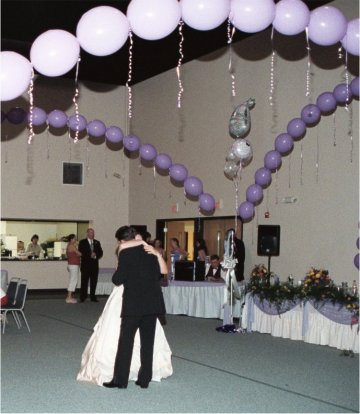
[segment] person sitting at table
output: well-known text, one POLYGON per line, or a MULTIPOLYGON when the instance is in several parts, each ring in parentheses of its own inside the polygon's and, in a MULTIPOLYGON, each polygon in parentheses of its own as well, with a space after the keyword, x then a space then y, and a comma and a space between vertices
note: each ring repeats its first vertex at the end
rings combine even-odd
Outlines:
POLYGON ((210 256, 210 264, 211 265, 207 266, 206 273, 206 278, 208 281, 224 283, 225 281, 225 272, 222 268, 220 264, 220 259, 218 255, 214 254, 210 256))
POLYGON ((40 255, 42 251, 40 244, 38 244, 39 238, 40 237, 36 234, 34 234, 31 238, 31 242, 29 243, 27 247, 26 252, 28 256, 38 258, 40 255))

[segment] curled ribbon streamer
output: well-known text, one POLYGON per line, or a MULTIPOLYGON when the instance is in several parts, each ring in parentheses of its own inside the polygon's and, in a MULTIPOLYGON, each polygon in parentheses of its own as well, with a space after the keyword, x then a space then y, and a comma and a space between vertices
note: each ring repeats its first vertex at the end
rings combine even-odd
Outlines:
POLYGON ((333 145, 335 148, 336 144, 336 112, 334 112, 333 115, 333 145))
POLYGON ((128 74, 128 78, 126 84, 127 89, 128 93, 128 118, 131 119, 132 117, 132 90, 130 84, 130 83, 132 79, 132 60, 133 56, 132 52, 133 46, 133 37, 131 29, 129 32, 129 38, 130 42, 129 49, 129 53, 128 74))
POLYGON ((104 172, 105 178, 108 178, 108 172, 107 168, 108 164, 107 155, 107 149, 105 145, 104 147, 104 172))
POLYGON ((179 54, 180 56, 178 60, 178 64, 176 70, 178 81, 178 85, 179 89, 178 94, 178 105, 177 103, 178 108, 181 108, 182 96, 184 89, 182 84, 181 75, 181 67, 184 56, 182 47, 184 39, 182 28, 183 28, 184 22, 180 20, 178 29, 180 38, 179 47, 179 54))
POLYGON ((279 190, 278 181, 278 169, 276 169, 275 178, 275 204, 278 204, 278 194, 279 190))
POLYGON ((291 154, 289 154, 288 172, 288 187, 290 190, 291 186, 291 154))
POLYGON ((153 168, 153 196, 155 200, 156 198, 156 167, 154 163, 153 168))
POLYGON ((77 125, 77 127, 75 131, 74 143, 77 143, 78 141, 80 125, 79 109, 78 100, 79 95, 78 82, 79 66, 81 59, 79 56, 76 66, 75 83, 75 92, 72 102, 73 100, 75 110, 75 114, 77 125))
POLYGON ((306 91, 305 96, 308 97, 310 102, 311 94, 311 74, 312 76, 311 69, 311 57, 310 52, 311 50, 309 40, 308 27, 305 28, 306 39, 307 59, 306 81, 306 91))
POLYGON ((234 97, 236 96, 236 92, 235 77, 233 68, 232 63, 232 42, 235 31, 235 27, 233 26, 231 30, 231 23, 230 19, 228 19, 227 32, 228 41, 227 42, 229 45, 229 62, 228 69, 231 79, 231 86, 232 96, 234 97))
POLYGON ((350 156, 350 161, 352 164, 353 160, 353 150, 354 146, 353 141, 353 111, 352 104, 350 104, 348 109, 349 114, 348 127, 348 133, 347 133, 350 138, 351 145, 350 156))
POLYGON ((33 138, 35 134, 34 135, 33 124, 33 107, 34 109, 33 102, 33 84, 34 74, 34 70, 32 70, 32 71, 29 88, 28 92, 30 104, 29 115, 29 131, 28 144, 31 144, 33 138))
POLYGON ((142 174, 142 168, 141 161, 138 166, 138 175, 141 176, 142 174))
POLYGON ((301 141, 300 149, 301 147, 300 154, 300 184, 303 185, 303 145, 301 141))
POLYGON ((47 124, 46 129, 46 135, 47 151, 47 159, 51 158, 50 157, 50 151, 49 134, 49 124, 47 124))
POLYGON ((271 36, 271 43, 272 51, 270 65, 270 86, 269 93, 270 91, 269 99, 269 103, 272 109, 272 123, 271 132, 276 134, 277 130, 277 118, 278 118, 276 102, 276 92, 275 88, 276 84, 275 79, 275 69, 276 59, 277 55, 274 49, 274 27, 272 27, 271 36))
POLYGON ((315 162, 316 170, 316 183, 318 183, 319 173, 319 128, 317 128, 316 145, 316 164, 315 162))

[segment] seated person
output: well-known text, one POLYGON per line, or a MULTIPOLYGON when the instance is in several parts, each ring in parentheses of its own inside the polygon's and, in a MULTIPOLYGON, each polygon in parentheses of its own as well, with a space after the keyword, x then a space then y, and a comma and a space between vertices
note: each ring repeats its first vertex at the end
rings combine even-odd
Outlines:
POLYGON ((218 255, 214 254, 210 256, 210 265, 207 266, 206 271, 206 279, 209 281, 225 283, 225 272, 222 268, 220 264, 220 259, 218 255))
POLYGON ((39 257, 42 250, 41 246, 38 244, 39 238, 40 237, 36 234, 34 234, 31 239, 31 241, 28 245, 26 251, 27 255, 30 256, 35 257, 39 257))
POLYGON ((8 303, 8 297, 6 293, 4 292, 2 288, 0 288, 0 293, 1 307, 7 305, 8 303))

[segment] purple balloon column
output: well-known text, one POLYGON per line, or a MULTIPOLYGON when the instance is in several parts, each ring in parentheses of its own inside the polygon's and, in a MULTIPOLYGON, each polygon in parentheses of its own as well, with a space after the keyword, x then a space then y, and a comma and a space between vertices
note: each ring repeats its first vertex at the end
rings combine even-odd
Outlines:
POLYGON ((322 114, 327 114, 331 113, 335 110, 337 106, 337 102, 335 97, 333 93, 331 92, 325 92, 321 94, 320 94, 317 99, 316 104, 319 108, 322 114))
POLYGON ((72 131, 77 131, 79 132, 85 130, 87 126, 87 120, 84 116, 80 115, 76 116, 77 115, 74 115, 70 116, 67 123, 69 127, 72 131))
POLYGON ((105 133, 105 136, 108 141, 114 144, 117 144, 122 142, 123 138, 123 132, 119 127, 113 126, 109 126, 111 127, 108 127, 105 133))
POLYGON ((55 128, 61 128, 67 125, 68 119, 67 115, 62 111, 60 110, 53 110, 48 114, 47 119, 49 125, 55 128))
POLYGON ((264 158, 264 166, 268 169, 272 171, 274 171, 280 168, 282 162, 280 153, 278 151, 274 150, 267 152, 264 158))
POLYGON ((32 112, 32 117, 30 111, 27 117, 28 122, 30 122, 31 121, 34 126, 38 126, 42 125, 46 122, 47 118, 47 116, 46 112, 42 109, 37 107, 33 107, 32 112))
POLYGON ((313 104, 308 104, 302 109, 301 114, 301 118, 307 126, 310 126, 315 124, 320 120, 321 114, 320 110, 318 106, 313 104))
POLYGON ((293 140, 293 139, 290 134, 284 133, 283 133, 279 135, 278 136, 275 141, 275 149, 282 155, 289 154, 292 150, 294 145, 293 140))
POLYGON ((181 164, 173 164, 170 168, 169 173, 170 177, 175 181, 177 182, 181 182, 185 180, 187 178, 188 172, 186 168, 186 167, 181 164))
POLYGON ((359 96, 359 77, 357 77, 353 79, 350 84, 350 88, 353 95, 354 96, 358 98, 359 96))
POLYGON ((302 138, 306 131, 306 125, 304 121, 299 118, 295 118, 290 121, 289 122, 287 126, 287 131, 293 138, 294 139, 298 139, 302 138))
POLYGON ((246 191, 246 200, 251 203, 255 205, 259 204, 262 201, 263 197, 263 191, 261 186, 257 184, 253 184, 249 186, 246 191))
POLYGON ((256 171, 255 176, 255 183, 259 185, 263 188, 266 188, 271 183, 272 179, 272 175, 270 170, 264 167, 262 167, 256 171))
POLYGON ((131 152, 137 151, 140 147, 140 140, 136 135, 130 134, 123 138, 123 144, 126 149, 131 152))
POLYGON ((336 99, 336 100, 339 104, 343 104, 350 103, 350 102, 352 98, 352 94, 350 86, 344 83, 342 84, 338 84, 334 89, 333 93, 336 99))
POLYGON ((163 153, 159 154, 158 154, 155 160, 155 166, 162 170, 169 170, 172 165, 172 160, 170 156, 166 154, 163 153))
POLYGON ((215 208, 215 201, 214 197, 210 194, 206 193, 204 193, 199 196, 199 208, 206 212, 212 212, 215 208))
POLYGON ((241 203, 238 209, 238 214, 241 218, 244 221, 248 221, 252 219, 254 215, 254 205, 251 203, 247 201, 241 203))
POLYGON ((94 137, 100 137, 104 135, 106 131, 106 125, 100 120, 92 120, 94 121, 90 121, 87 126, 87 130, 88 134, 94 137))
POLYGON ((141 158, 146 161, 152 161, 156 158, 157 154, 157 150, 156 149, 153 145, 149 144, 145 144, 141 145, 139 153, 141 158))
POLYGON ((187 195, 190 195, 196 197, 203 193, 203 185, 201 181, 201 180, 196 177, 192 176, 190 176, 185 179, 184 184, 184 188, 187 195))

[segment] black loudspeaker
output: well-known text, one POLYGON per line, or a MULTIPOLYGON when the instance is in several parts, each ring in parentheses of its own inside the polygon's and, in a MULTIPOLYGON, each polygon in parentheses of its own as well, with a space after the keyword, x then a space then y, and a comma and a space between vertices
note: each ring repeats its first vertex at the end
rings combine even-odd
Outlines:
POLYGON ((258 225, 258 235, 257 254, 260 256, 279 256, 280 252, 280 225, 258 225))

